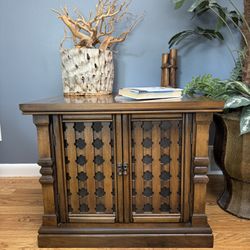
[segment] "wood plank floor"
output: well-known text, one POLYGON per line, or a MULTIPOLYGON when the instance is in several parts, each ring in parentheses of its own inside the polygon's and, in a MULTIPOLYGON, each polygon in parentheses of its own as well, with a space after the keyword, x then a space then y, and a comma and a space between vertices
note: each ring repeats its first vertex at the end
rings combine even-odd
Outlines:
MULTIPOLYGON (((41 216, 43 212, 40 186, 37 179, 31 178, 22 178, 12 179, 0 178, 0 250, 11 249, 37 249, 36 244, 37 231, 41 222, 41 216)), ((214 176, 209 179, 211 179, 208 190, 207 205, 207 213, 209 218, 209 222, 214 232, 215 238, 215 245, 214 249, 224 249, 228 250, 241 249, 250 249, 250 221, 237 218, 225 212, 218 207, 216 203, 216 199, 223 187, 223 177, 214 176)))

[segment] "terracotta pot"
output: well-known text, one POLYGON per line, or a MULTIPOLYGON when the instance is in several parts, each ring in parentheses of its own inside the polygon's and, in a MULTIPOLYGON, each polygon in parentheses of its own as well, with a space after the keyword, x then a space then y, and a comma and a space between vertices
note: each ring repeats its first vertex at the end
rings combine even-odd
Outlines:
POLYGON ((102 52, 98 49, 75 48, 71 49, 61 49, 62 69, 62 76, 64 88, 64 95, 104 95, 112 93, 114 78, 114 72, 113 55, 112 51, 108 50, 102 52))
POLYGON ((225 188, 223 193, 217 202, 223 209, 232 214, 242 218, 250 219, 250 148, 250 134, 246 134, 240 137, 240 115, 237 111, 232 113, 221 115, 215 115, 214 119, 216 127, 216 133, 214 147, 215 160, 224 173, 225 181, 225 188))

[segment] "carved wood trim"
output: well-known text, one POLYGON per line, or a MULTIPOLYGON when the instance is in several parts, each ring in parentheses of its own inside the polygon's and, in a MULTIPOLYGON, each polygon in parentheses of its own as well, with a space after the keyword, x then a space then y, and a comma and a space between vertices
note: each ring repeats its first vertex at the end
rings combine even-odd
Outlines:
POLYGON ((57 225, 56 207, 55 203, 54 186, 54 173, 53 168, 54 168, 51 151, 50 124, 49 116, 45 115, 38 116, 34 114, 33 121, 37 128, 38 145, 38 149, 39 157, 38 163, 41 167, 40 173, 43 175, 40 179, 40 182, 42 186, 43 199, 44 203, 44 209, 43 224, 44 226, 57 225))
POLYGON ((212 114, 208 114, 196 113, 194 120, 194 139, 195 143, 194 148, 193 171, 193 188, 194 192, 193 201, 193 210, 192 225, 202 225, 207 224, 207 216, 205 215, 206 193, 206 187, 209 180, 207 175, 209 159, 208 158, 208 149, 209 131, 210 125, 212 121, 212 114))

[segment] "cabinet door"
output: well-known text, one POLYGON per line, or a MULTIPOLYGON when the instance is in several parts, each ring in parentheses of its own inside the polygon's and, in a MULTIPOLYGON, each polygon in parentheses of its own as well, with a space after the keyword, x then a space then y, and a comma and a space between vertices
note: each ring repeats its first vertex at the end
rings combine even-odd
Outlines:
POLYGON ((110 116, 64 116, 62 123, 62 135, 64 158, 64 168, 65 188, 66 220, 69 222, 76 222, 111 223, 116 221, 117 195, 116 186, 117 186, 115 166, 116 164, 116 151, 114 146, 115 136, 115 128, 113 118, 110 114, 110 116))
POLYGON ((182 138, 183 130, 183 119, 182 115, 165 115, 150 114, 146 115, 132 115, 130 121, 130 125, 131 173, 132 219, 133 222, 182 222, 182 201, 183 197, 182 188, 183 166, 182 162, 183 142, 182 138))

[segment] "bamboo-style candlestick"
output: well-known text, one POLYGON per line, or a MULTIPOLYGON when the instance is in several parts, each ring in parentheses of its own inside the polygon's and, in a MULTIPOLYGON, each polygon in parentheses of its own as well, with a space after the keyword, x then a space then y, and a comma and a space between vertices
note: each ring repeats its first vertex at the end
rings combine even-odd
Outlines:
POLYGON ((169 60, 169 55, 168 53, 164 53, 163 55, 162 53, 162 67, 161 67, 162 69, 161 84, 162 87, 169 87, 170 83, 170 76, 168 60, 169 60))
POLYGON ((170 86, 174 88, 176 88, 176 81, 177 83, 176 79, 177 63, 177 50, 175 49, 171 49, 170 52, 170 60, 169 58, 170 64, 170 86))

